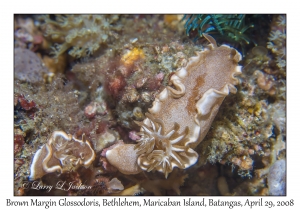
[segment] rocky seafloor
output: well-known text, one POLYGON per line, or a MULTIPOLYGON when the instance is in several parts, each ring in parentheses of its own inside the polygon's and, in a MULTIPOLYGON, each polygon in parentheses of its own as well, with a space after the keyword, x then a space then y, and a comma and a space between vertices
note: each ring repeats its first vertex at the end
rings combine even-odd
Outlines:
MULTIPOLYGON (((230 94, 226 97, 205 138, 195 149, 199 156, 197 163, 184 170, 176 168, 169 174, 168 178, 158 171, 143 171, 137 174, 123 174, 108 161, 105 154, 108 149, 120 144, 136 144, 140 138, 138 122, 143 121, 156 96, 169 84, 169 80, 176 70, 185 66, 196 51, 204 50, 208 44, 206 40, 197 34, 197 30, 188 30, 187 18, 182 15, 15 15, 14 21, 14 195, 21 195, 186 195, 286 195, 286 24, 286 15, 245 15, 245 25, 251 24, 252 29, 234 28, 246 33, 248 38, 238 39, 225 39, 223 35, 214 31, 210 35, 216 39, 218 45, 226 44, 239 50, 243 56, 240 62, 242 69, 236 94, 230 94), (94 160, 88 165, 68 163, 73 159, 64 159, 60 164, 69 166, 62 171, 54 171, 32 175, 34 158, 37 151, 47 143, 54 131, 61 131, 83 141, 87 140, 95 154, 94 160), (64 187, 69 188, 71 182, 74 187, 67 190, 55 189, 34 189, 34 185, 47 186, 57 186, 57 183, 66 183, 64 187)), ((55 145, 66 153, 68 145, 55 145)), ((202 27, 207 28, 214 26, 214 22, 208 22, 202 27)), ((53 156, 66 157, 62 153, 56 152, 53 156)), ((231 31, 226 35, 232 38, 231 31)))

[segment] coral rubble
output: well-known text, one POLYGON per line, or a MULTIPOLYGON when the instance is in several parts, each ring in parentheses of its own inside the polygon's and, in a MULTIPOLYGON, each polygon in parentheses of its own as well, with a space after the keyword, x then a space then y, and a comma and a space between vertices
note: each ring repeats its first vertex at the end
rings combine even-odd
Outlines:
POLYGON ((274 20, 272 26, 269 38, 268 37, 269 41, 267 44, 267 48, 269 49, 275 54, 276 64, 279 68, 279 69, 284 71, 286 66, 286 15, 278 15, 274 20))

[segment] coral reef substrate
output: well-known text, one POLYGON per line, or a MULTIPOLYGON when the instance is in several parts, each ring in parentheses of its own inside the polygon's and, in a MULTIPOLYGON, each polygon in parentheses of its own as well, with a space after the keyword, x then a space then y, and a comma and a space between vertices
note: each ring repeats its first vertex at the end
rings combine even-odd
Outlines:
MULTIPOLYGON (((192 29, 198 26, 195 20, 191 28, 182 21, 184 15, 15 15, 14 42, 14 195, 286 195, 286 15, 266 15, 264 29, 260 30, 254 15, 247 16, 258 30, 264 32, 263 36, 250 36, 259 46, 246 45, 242 57, 236 48, 248 40, 248 30, 243 30, 243 36, 231 42, 220 32, 230 21, 221 22, 221 16, 192 16, 208 18, 201 26, 201 37, 195 40, 189 38, 186 33, 193 35, 192 29), (52 186, 61 180, 79 186, 66 191, 25 189, 23 183, 29 180, 52 186), (204 34, 214 25, 218 36, 204 34), (218 17, 218 22, 213 22, 213 17, 218 17)), ((235 37, 228 29, 225 36, 235 37)))

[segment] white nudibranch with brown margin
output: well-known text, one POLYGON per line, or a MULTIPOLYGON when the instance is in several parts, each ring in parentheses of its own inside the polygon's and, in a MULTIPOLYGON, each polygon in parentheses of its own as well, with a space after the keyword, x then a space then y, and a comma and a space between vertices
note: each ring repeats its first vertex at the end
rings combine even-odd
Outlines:
POLYGON ((31 165, 30 172, 29 180, 35 180, 43 176, 48 173, 57 172, 63 173, 63 172, 76 170, 80 166, 89 167, 95 159, 96 155, 94 151, 91 146, 90 142, 85 139, 83 134, 82 140, 77 139, 73 136, 71 134, 67 134, 63 131, 54 131, 51 136, 48 140, 46 144, 41 147, 35 154, 31 165))
MULTIPOLYGON (((108 151, 109 155, 107 157, 108 161, 117 168, 132 168, 137 165, 143 170, 148 171, 160 171, 167 177, 172 171, 174 167, 185 169, 196 163, 198 159, 198 154, 193 150, 204 138, 208 131, 217 113, 222 102, 229 92, 236 93, 237 89, 235 87, 240 81, 235 77, 241 73, 241 68, 238 64, 242 57, 237 50, 226 45, 217 46, 216 41, 210 36, 204 33, 204 37, 210 42, 207 49, 201 52, 197 52, 195 57, 190 58, 186 66, 179 69, 171 76, 169 86, 164 89, 161 93, 157 95, 152 107, 146 115, 146 119, 142 122, 137 122, 141 127, 140 132, 141 138, 135 146, 135 150, 136 154, 128 156, 121 162, 127 164, 127 166, 121 166, 118 161, 114 161, 109 157, 116 157, 118 151, 113 149, 108 151)), ((132 144, 122 144, 118 150, 122 149, 122 154, 126 153, 128 147, 132 153, 132 144)), ((134 170, 131 174, 135 174, 139 170, 134 170)), ((127 175, 131 173, 126 171, 127 175)))

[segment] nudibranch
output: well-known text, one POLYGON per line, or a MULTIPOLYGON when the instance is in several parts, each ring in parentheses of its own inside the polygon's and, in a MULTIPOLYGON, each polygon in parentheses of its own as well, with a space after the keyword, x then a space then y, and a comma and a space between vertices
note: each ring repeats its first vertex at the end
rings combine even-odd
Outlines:
POLYGON ((49 139, 45 145, 35 153, 31 166, 29 180, 34 180, 40 178, 47 173, 58 172, 62 173, 67 171, 71 171, 76 169, 82 165, 88 167, 95 159, 96 155, 89 141, 85 140, 83 135, 82 140, 77 139, 73 136, 62 131, 54 131, 49 139))
MULTIPOLYGON (((196 56, 190 58, 186 66, 179 69, 172 75, 168 86, 161 92, 156 97, 152 107, 146 115, 146 119, 142 122, 138 122, 141 128, 140 133, 141 137, 135 147, 136 155, 132 155, 121 162, 126 163, 128 169, 130 164, 134 166, 137 164, 142 170, 149 171, 160 171, 167 177, 174 167, 182 169, 188 168, 197 162, 198 154, 193 150, 203 139, 207 133, 215 117, 222 102, 229 92, 236 93, 236 86, 239 82, 237 75, 241 74, 241 68, 238 64, 242 57, 237 50, 226 45, 222 45, 218 47, 216 42, 213 37, 206 34, 204 36, 210 43, 207 49, 201 52, 196 52, 196 56), (135 159, 130 157, 137 157, 135 159)), ((108 161, 118 168, 121 168, 120 164, 110 160, 109 156, 119 151, 113 149, 109 151, 108 161)), ((132 149, 132 145, 125 143, 122 147, 123 152, 132 149)), ((131 173, 134 174, 136 170, 131 173)))

